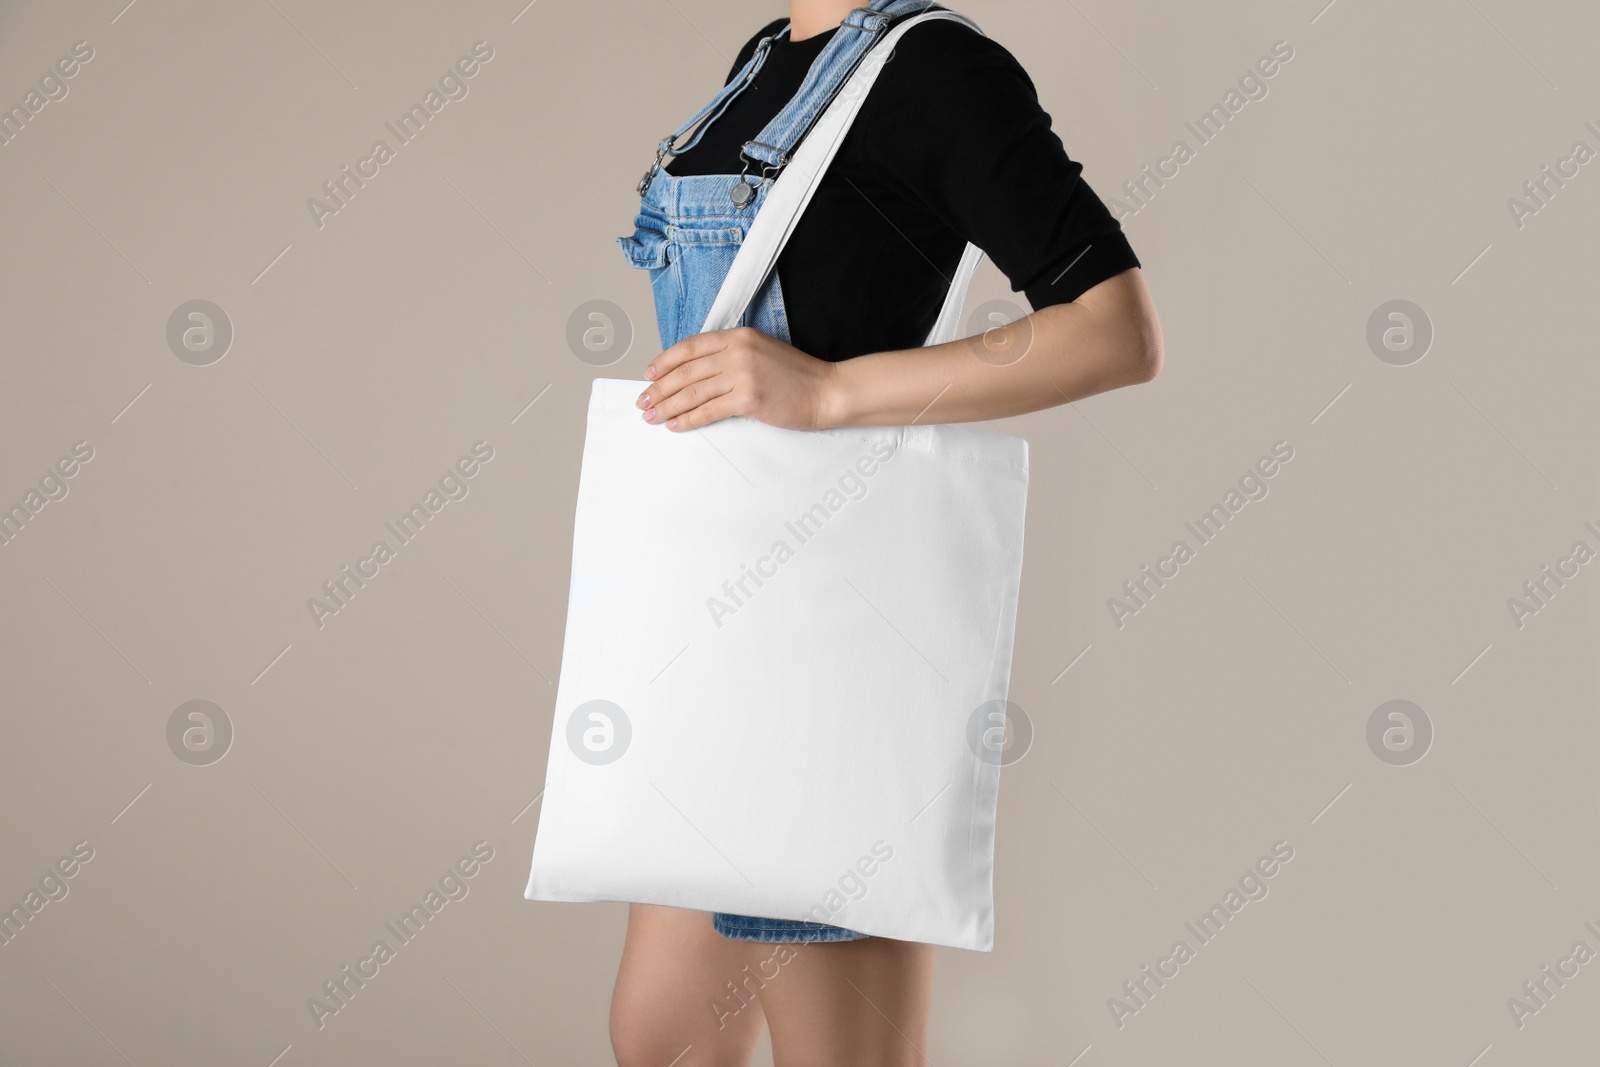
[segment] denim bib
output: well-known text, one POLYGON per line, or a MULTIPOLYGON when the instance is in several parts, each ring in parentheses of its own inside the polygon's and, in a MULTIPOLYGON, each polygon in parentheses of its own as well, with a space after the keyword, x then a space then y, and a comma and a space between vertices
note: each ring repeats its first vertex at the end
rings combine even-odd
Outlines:
MULTIPOLYGON (((637 186, 642 199, 633 234, 617 239, 631 265, 649 270, 662 349, 701 331, 752 224, 798 147, 897 16, 934 11, 971 23, 924 0, 872 0, 868 6, 851 10, 810 68, 798 91, 753 141, 742 146, 743 171, 737 174, 675 176, 662 169, 662 160, 691 149, 760 70, 775 39, 790 31, 788 25, 760 41, 744 67, 698 112, 659 144, 655 160, 637 186), (676 142, 700 123, 687 144, 676 142)), ((720 326, 750 326, 788 343, 792 339, 778 272, 768 263, 761 283, 737 318, 720 326)), ((966 285, 981 253, 969 244, 930 343, 952 339, 966 285)), ((803 210, 803 202, 786 210, 803 210)), ((774 261, 782 240, 772 251, 774 261)))

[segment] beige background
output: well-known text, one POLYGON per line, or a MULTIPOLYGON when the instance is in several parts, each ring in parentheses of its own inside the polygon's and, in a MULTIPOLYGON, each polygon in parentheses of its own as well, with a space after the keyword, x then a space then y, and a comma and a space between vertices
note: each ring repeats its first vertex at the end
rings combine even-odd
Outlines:
MULTIPOLYGON (((654 142, 709 98, 743 39, 784 7, 694 0, 433 4, 98 1, 0 5, 0 103, 15 103, 79 39, 96 55, 0 154, 5 229, 0 268, 0 505, 11 507, 80 439, 95 455, 0 554, 4 639, 0 902, 14 904, 80 839, 95 855, 0 955, 0 1064, 608 1063, 605 1018, 625 907, 523 902, 561 645, 571 519, 589 378, 637 376, 657 348, 647 282, 618 252, 654 142), (480 438, 496 455, 420 537, 319 631, 304 604, 480 438), (426 931, 319 1032, 305 1004, 479 839, 495 856, 426 931), (469 88, 320 230, 304 205, 480 39, 495 51, 469 88), (625 359, 599 371, 568 350, 568 316, 595 298, 624 307, 638 333, 625 359), (223 760, 192 767, 167 746, 168 718, 196 698, 222 707, 236 734, 223 760), (205 367, 178 360, 164 335, 175 308, 213 300, 236 331, 227 355, 205 367)), ((1519 630, 1505 602, 1599 523, 1594 303, 1600 164, 1589 164, 1520 229, 1505 202, 1600 124, 1591 6, 1503 0, 960 4, 1020 58, 1092 187, 1111 198, 1281 38, 1295 58, 1126 225, 1166 330, 1167 366, 1157 382, 994 425, 1031 441, 1034 477, 1012 696, 1037 730, 1032 751, 1003 774, 994 954, 942 951, 929 1059, 936 1064, 1568 1064, 1591 1061, 1600 1030, 1600 963, 1590 963, 1519 1030, 1505 1002, 1600 924, 1593 615, 1600 579, 1588 566, 1519 630), (1120 630, 1105 605, 1279 439, 1295 450, 1270 487, 1120 630), (1106 1004, 1278 840, 1296 850, 1271 887, 1120 1029, 1106 1004), (1378 759, 1364 732, 1375 708, 1400 697, 1421 706, 1436 732, 1425 759, 1400 767, 1378 759), (1420 304, 1436 334, 1424 359, 1394 367, 1367 346, 1368 316, 1394 298, 1420 304)), ((1012 295, 986 262, 968 304, 1012 295)))

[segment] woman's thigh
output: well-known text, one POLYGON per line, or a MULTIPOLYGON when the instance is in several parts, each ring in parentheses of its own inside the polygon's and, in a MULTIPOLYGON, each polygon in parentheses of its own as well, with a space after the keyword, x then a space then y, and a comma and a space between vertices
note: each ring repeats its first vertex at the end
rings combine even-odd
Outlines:
POLYGON ((758 993, 771 1035, 775 1067, 898 1067, 926 1063, 927 1028, 936 954, 935 946, 871 936, 863 940, 792 945, 793 955, 758 993))
POLYGON ((722 937, 713 927, 709 912, 631 903, 625 942, 611 1004, 610 1025, 612 1045, 619 1067, 668 1067, 747 1067, 762 1027, 762 1010, 751 992, 739 998, 729 991, 729 982, 738 988, 756 946, 722 937))

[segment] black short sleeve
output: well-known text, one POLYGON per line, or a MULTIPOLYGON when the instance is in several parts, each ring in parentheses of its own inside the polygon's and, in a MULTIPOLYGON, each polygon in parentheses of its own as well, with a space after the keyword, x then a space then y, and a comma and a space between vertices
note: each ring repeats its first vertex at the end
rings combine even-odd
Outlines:
MULTIPOLYGON (((1071 301, 1109 277, 1140 265, 1116 220, 1082 178, 1082 166, 1068 157, 1027 75, 1006 48, 956 21, 938 18, 911 28, 901 37, 778 258, 772 280, 780 284, 790 342, 809 355, 834 362, 873 352, 907 349, 926 343, 967 241, 981 248, 1036 309, 1071 301)), ((780 38, 760 72, 666 169, 674 176, 735 175, 743 170, 740 152, 800 90, 811 67, 839 31, 836 27, 797 42, 780 38)), ((783 30, 782 19, 768 23, 744 44, 729 74, 730 81, 748 61, 760 39, 783 30)))
POLYGON ((891 183, 919 200, 949 227, 983 249, 1016 291, 1024 292, 1034 309, 1073 300, 1096 284, 1140 264, 1116 219, 1081 177, 1082 165, 1070 159, 1025 70, 1004 46, 952 20, 933 20, 906 30, 855 120, 864 128, 866 153, 891 183))

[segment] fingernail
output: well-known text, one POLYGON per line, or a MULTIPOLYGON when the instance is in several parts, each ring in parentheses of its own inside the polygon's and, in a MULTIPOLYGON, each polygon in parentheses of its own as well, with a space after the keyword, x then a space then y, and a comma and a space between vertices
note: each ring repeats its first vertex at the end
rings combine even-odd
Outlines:
POLYGON ((656 376, 656 371, 653 365, 647 366, 645 373, 648 379, 653 380, 656 376))
POLYGON ((642 408, 649 407, 649 393, 647 391, 640 394, 636 401, 636 405, 642 408))
POLYGON ((655 422, 658 416, 658 412, 653 408, 649 408, 644 411, 643 416, 646 422, 655 422))
POLYGON ((677 430, 679 419, 669 419, 665 426, 669 429, 677 430))

